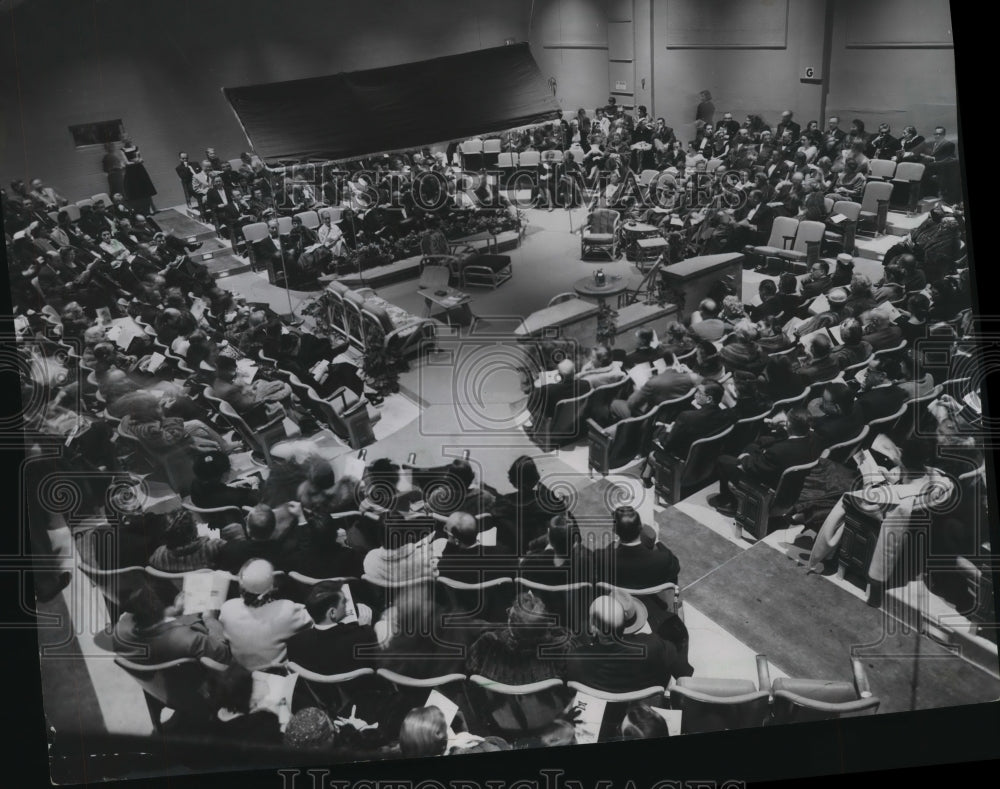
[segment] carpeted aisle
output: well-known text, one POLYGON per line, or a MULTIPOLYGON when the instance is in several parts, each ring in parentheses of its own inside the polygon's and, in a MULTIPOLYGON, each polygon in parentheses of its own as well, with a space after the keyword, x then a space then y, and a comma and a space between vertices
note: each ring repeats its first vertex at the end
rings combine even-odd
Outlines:
POLYGON ((700 524, 688 515, 673 506, 655 515, 659 540, 678 556, 681 567, 681 574, 680 578, 682 590, 686 590, 689 586, 705 576, 717 570, 744 552, 741 548, 700 524))
POLYGON ((1000 695, 1000 682, 916 631, 904 631, 902 624, 818 576, 806 574, 806 570, 765 544, 756 544, 726 563, 725 567, 684 587, 684 598, 743 643, 764 654, 789 675, 802 678, 850 680, 852 651, 864 660, 874 693, 883 700, 880 713, 980 702, 1000 695), (917 697, 911 701, 914 683, 917 697))

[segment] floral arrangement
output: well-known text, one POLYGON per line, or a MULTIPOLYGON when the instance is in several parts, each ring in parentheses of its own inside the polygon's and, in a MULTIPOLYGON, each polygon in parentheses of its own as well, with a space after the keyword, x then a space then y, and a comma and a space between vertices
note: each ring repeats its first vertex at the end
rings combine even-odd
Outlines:
POLYGON ((617 322, 618 312, 603 300, 598 306, 596 337, 596 343, 599 345, 614 346, 617 333, 617 322))
POLYGON ((371 343, 366 347, 362 363, 365 381, 374 391, 377 395, 371 401, 376 404, 389 395, 399 391, 399 381, 400 373, 409 369, 409 365, 400 354, 381 343, 371 343))
POLYGON ((522 214, 518 210, 514 216, 505 209, 493 209, 449 216, 442 220, 440 228, 447 239, 453 240, 486 232, 495 235, 506 231, 519 230, 522 223, 522 214))
POLYGON ((315 332, 318 336, 331 337, 338 333, 330 323, 330 309, 333 304, 332 296, 325 290, 315 298, 303 306, 300 311, 302 315, 310 317, 315 322, 315 332))

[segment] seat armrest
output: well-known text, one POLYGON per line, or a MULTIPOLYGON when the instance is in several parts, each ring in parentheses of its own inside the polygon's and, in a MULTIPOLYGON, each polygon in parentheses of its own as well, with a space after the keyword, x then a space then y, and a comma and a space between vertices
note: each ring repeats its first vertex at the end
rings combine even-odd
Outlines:
POLYGON ((766 655, 757 655, 756 660, 758 676, 758 688, 770 692, 771 686, 771 681, 769 673, 769 665, 766 655))
POLYGON ((860 699, 867 699, 873 696, 864 665, 860 659, 856 658, 852 658, 852 667, 855 685, 858 695, 860 699))

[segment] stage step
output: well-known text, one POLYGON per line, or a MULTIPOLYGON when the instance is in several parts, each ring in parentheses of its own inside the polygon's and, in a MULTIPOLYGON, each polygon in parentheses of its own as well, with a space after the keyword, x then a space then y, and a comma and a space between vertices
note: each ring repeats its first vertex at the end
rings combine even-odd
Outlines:
POLYGON ((370 268, 362 272, 350 273, 339 277, 339 281, 350 287, 368 287, 375 288, 420 276, 420 263, 422 256, 418 255, 391 263, 387 265, 370 268))
POLYGON ((874 238, 866 238, 859 236, 856 239, 856 254, 860 257, 872 260, 881 261, 887 251, 901 241, 900 237, 895 235, 886 235, 874 238))
MULTIPOLYGON (((367 269, 363 272, 346 274, 337 279, 350 287, 370 287, 375 288, 420 276, 421 254, 386 265, 367 269)), ((496 254, 503 254, 517 248, 520 242, 520 234, 516 231, 505 231, 496 235, 496 254)), ((454 239, 452 243, 467 244, 478 251, 486 252, 488 247, 493 254, 492 238, 471 237, 467 239, 454 239)))
POLYGON ((928 213, 923 213, 910 215, 902 212, 890 211, 887 216, 887 220, 886 233, 898 236, 906 236, 921 225, 928 218, 928 213))
POLYGON ((243 273, 251 270, 251 266, 249 260, 234 255, 228 249, 223 252, 218 253, 209 259, 201 261, 208 269, 211 274, 218 279, 237 274, 243 273))

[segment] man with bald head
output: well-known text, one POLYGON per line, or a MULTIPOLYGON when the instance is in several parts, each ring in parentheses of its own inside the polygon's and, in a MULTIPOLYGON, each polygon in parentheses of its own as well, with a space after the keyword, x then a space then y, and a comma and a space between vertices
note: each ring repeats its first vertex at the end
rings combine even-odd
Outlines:
POLYGON ((776 137, 780 139, 786 130, 790 131, 792 139, 799 140, 801 133, 801 129, 800 124, 793 120, 793 113, 789 110, 782 111, 781 119, 776 128, 775 133, 776 137))
POLYGON ((576 378, 576 368, 574 362, 569 359, 564 359, 557 365, 558 381, 534 389, 529 399, 528 408, 536 425, 542 418, 551 418, 554 414, 556 404, 561 400, 570 399, 582 396, 591 390, 591 385, 588 381, 576 378))
POLYGON ((620 601, 609 595, 596 598, 589 608, 589 634, 573 647, 567 657, 567 679, 608 692, 629 692, 656 686, 666 686, 672 677, 691 676, 695 671, 674 645, 652 634, 637 630, 628 622, 625 609, 620 601))
POLYGON ((282 541, 277 538, 275 514, 269 505, 259 504, 247 514, 243 528, 245 539, 228 540, 222 548, 218 560, 219 569, 235 574, 251 559, 264 559, 276 565, 280 565, 284 547, 282 541))
POLYGON ((672 351, 667 350, 659 354, 668 367, 663 371, 654 375, 637 388, 627 400, 619 399, 613 400, 609 410, 614 419, 618 420, 641 415, 656 407, 663 402, 681 397, 695 387, 695 380, 691 373, 678 363, 672 351))
POLYGON ((446 541, 438 560, 438 571, 440 576, 467 583, 478 583, 497 575, 497 570, 503 568, 497 563, 504 561, 496 558, 505 554, 509 556, 509 552, 502 552, 495 546, 483 546, 480 540, 480 522, 468 512, 454 512, 448 516, 442 528, 446 541))

